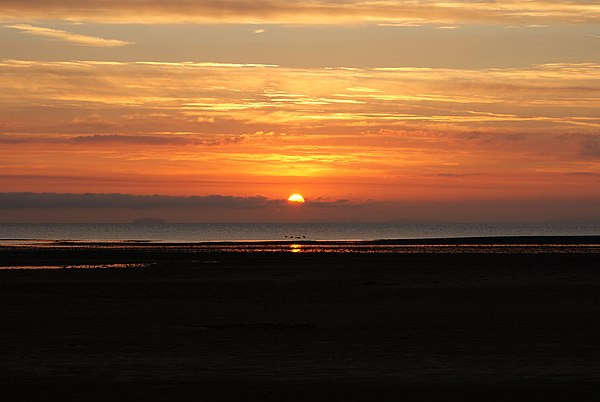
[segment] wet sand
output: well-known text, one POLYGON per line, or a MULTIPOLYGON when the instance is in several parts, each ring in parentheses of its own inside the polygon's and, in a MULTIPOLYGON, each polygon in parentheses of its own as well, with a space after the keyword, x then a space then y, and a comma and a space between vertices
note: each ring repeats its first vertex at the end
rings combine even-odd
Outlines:
POLYGON ((439 400, 454 397, 475 400, 583 400, 600 389, 600 239, 509 238, 474 241, 417 241, 399 246, 434 244, 439 247, 368 253, 257 251, 237 253, 236 248, 207 248, 193 245, 97 244, 63 244, 0 247, 0 266, 51 266, 63 269, 0 270, 0 387, 13 395, 10 400, 52 399, 58 397, 76 397, 87 400, 214 400, 259 397, 270 400, 399 400, 439 400), (504 247, 481 248, 478 244, 504 247), (119 268, 113 264, 135 264, 119 268))

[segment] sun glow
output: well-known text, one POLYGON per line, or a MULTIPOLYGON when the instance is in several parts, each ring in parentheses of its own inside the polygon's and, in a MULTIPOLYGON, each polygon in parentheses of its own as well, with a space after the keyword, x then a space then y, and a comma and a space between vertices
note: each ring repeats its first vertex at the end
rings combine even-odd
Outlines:
POLYGON ((303 203, 305 202, 304 197, 300 194, 296 193, 289 196, 288 201, 292 203, 303 203))

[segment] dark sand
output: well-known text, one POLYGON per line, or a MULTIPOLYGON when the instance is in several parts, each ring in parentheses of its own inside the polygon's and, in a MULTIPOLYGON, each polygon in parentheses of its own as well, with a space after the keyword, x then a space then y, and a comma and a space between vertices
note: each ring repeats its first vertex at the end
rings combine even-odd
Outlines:
POLYGON ((493 240, 445 242, 445 246, 407 252, 400 249, 385 253, 313 253, 220 251, 191 245, 81 244, 0 247, 0 266, 66 266, 132 263, 153 264, 142 268, 27 270, 0 270, 0 390, 10 401, 75 397, 85 400, 209 400, 262 398, 269 400, 446 400, 449 396, 473 400, 590 400, 600 387, 600 238, 575 241, 556 239, 505 239, 510 247, 477 249, 465 244, 491 244, 493 240), (525 242, 542 246, 520 248, 525 242))

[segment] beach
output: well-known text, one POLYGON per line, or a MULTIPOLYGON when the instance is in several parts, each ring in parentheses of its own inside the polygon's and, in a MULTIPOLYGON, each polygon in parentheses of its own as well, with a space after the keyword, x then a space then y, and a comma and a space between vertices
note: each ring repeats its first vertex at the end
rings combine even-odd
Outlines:
POLYGON ((1 370, 0 386, 16 395, 11 400, 72 396, 88 400, 210 400, 256 397, 274 400, 376 400, 409 397, 413 400, 445 399, 450 396, 489 400, 551 400, 580 399, 600 389, 600 238, 523 238, 357 242, 177 244, 51 242, 35 244, 4 243, 0 248, 0 264, 0 268, 1 370))

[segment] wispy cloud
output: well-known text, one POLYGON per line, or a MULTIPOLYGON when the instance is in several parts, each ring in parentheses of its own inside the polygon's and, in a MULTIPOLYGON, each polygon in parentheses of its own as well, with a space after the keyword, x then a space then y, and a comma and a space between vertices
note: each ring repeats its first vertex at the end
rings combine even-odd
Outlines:
POLYGON ((404 22, 381 23, 376 24, 381 27, 419 27, 425 24, 427 22, 423 21, 406 21, 404 22))
POLYGON ((226 0, 219 1, 203 0, 173 0, 169 1, 151 0, 108 0, 98 1, 62 0, 3 0, 0 6, 0 13, 4 21, 43 20, 51 19, 102 22, 169 23, 205 22, 246 23, 301 23, 331 24, 352 22, 401 23, 423 20, 431 23, 453 24, 459 22, 500 23, 538 25, 553 21, 577 23, 598 22, 600 18, 600 4, 584 0, 532 1, 507 0, 503 1, 472 1, 468 0, 444 1, 416 0, 380 1, 351 0, 342 2, 334 0, 226 0))
POLYGON ((162 132, 196 133, 200 131, 216 134, 247 134, 272 126, 283 132, 315 132, 343 130, 347 133, 384 128, 463 132, 482 130, 557 133, 567 129, 595 133, 600 127, 596 111, 600 78, 600 64, 548 64, 526 68, 473 70, 417 68, 377 68, 352 70, 292 69, 255 64, 132 62, 101 63, 87 61, 47 62, 0 60, 0 85, 3 89, 0 100, 7 108, 22 105, 43 104, 60 113, 77 114, 76 118, 45 117, 47 122, 56 121, 60 126, 34 127, 35 121, 16 120, 8 114, 1 115, 0 132, 28 134, 36 132, 71 134, 123 134, 109 137, 85 137, 82 141, 133 141, 133 136, 147 135, 146 143, 164 140, 153 135, 162 132))
POLYGON ((18 30, 27 34, 56 39, 83 46, 102 47, 119 47, 131 44, 130 42, 113 39, 107 39, 91 36, 78 34, 62 30, 54 29, 26 24, 15 24, 11 25, 6 25, 6 27, 18 30))

